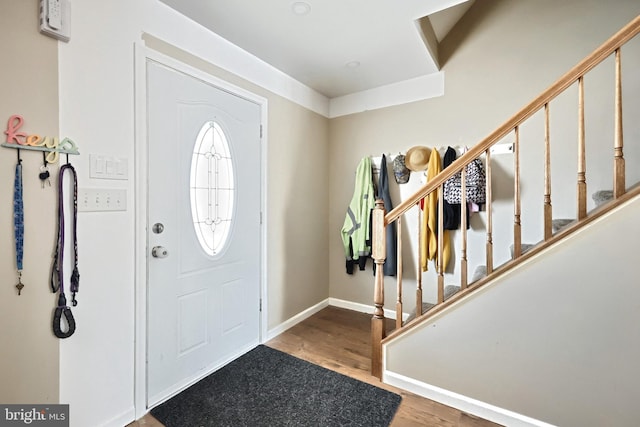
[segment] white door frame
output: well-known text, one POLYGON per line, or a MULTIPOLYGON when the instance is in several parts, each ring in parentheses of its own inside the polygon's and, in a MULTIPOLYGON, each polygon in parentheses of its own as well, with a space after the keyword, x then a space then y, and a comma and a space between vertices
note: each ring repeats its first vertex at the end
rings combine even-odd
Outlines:
POLYGON ((267 175, 267 99, 231 84, 203 71, 147 47, 141 42, 136 42, 135 47, 135 65, 134 69, 135 79, 135 164, 134 205, 135 225, 135 319, 134 368, 134 407, 136 420, 142 417, 152 408, 147 408, 147 384, 146 365, 147 343, 147 289, 148 283, 147 260, 150 251, 147 246, 148 196, 148 147, 146 127, 147 123, 146 101, 147 97, 146 61, 149 59, 192 76, 220 89, 260 105, 262 130, 261 149, 261 245, 260 280, 261 306, 259 342, 263 343, 267 336, 267 251, 266 227, 267 223, 266 207, 267 193, 266 179, 267 175))

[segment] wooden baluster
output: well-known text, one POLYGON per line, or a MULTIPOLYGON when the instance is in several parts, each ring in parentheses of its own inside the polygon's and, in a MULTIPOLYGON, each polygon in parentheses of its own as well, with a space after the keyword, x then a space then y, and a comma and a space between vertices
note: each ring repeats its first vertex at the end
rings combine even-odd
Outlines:
POLYGON ((587 211, 586 207, 587 199, 586 170, 585 137, 584 103, 584 75, 578 79, 578 127, 578 163, 577 186, 577 218, 580 219, 586 217, 587 211))
POLYGON ((460 284, 460 288, 463 290, 467 288, 468 282, 468 272, 467 249, 467 211, 466 188, 466 167, 463 167, 461 171, 461 261, 460 284))
POLYGON ((547 102, 544 107, 545 136, 544 145, 544 159, 545 157, 544 172, 544 238, 545 241, 552 237, 552 223, 553 219, 552 215, 551 192, 551 166, 550 143, 550 130, 549 109, 549 105, 547 102))
POLYGON ((514 159, 514 242, 513 259, 516 259, 522 255, 521 248, 521 211, 520 188, 520 158, 519 154, 520 148, 519 127, 517 125, 515 128, 514 159))
POLYGON ((375 279, 374 302, 374 311, 372 319, 372 326, 371 330, 372 336, 372 375, 381 378, 382 372, 382 352, 381 341, 386 337, 384 310, 384 279, 383 266, 386 256, 386 236, 384 220, 385 213, 383 200, 377 199, 372 215, 372 255, 376 268, 375 279))
MULTIPOLYGON (((422 266, 421 268, 422 260, 422 252, 420 247, 422 236, 422 218, 423 212, 420 208, 420 204, 419 202, 417 208, 418 212, 417 216, 418 220, 418 246, 417 244, 418 251, 416 271, 417 286, 416 293, 416 317, 422 316, 422 266)), ((426 203, 426 199, 424 202, 426 203)))
POLYGON ((443 218, 444 214, 443 207, 443 187, 442 185, 437 189, 435 190, 438 197, 438 221, 437 228, 438 226, 437 247, 437 272, 438 276, 437 283, 438 288, 437 291, 437 299, 438 303, 444 302, 444 270, 443 263, 444 233, 443 218))
POLYGON ((614 197, 617 198, 624 194, 626 190, 625 179, 625 162, 623 154, 622 97, 621 55, 621 50, 619 47, 615 52, 615 130, 614 153, 614 197))
POLYGON ((493 272, 493 253, 492 230, 493 229, 492 222, 492 179, 491 154, 490 149, 486 149, 486 205, 487 219, 487 231, 486 254, 486 269, 487 275, 493 272))
POLYGON ((402 217, 398 217, 396 224, 397 242, 397 270, 396 274, 397 280, 397 292, 396 315, 396 330, 402 327, 403 306, 402 299, 402 267, 403 263, 402 252, 402 217))

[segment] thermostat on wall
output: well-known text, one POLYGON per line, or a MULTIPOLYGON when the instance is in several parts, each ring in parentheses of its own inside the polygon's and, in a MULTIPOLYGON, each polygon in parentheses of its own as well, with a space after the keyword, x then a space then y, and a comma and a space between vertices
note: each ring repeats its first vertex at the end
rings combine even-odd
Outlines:
POLYGON ((68 42, 70 38, 70 4, 68 0, 40 0, 40 11, 39 20, 40 32, 49 36, 65 42, 68 42))

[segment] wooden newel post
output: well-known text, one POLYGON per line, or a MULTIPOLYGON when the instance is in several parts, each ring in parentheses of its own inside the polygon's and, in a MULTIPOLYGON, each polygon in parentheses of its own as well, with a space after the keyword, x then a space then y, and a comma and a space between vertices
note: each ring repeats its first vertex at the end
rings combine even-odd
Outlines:
POLYGON ((382 200, 377 199, 372 215, 372 256, 376 267, 375 276, 374 309, 372 321, 372 359, 371 363, 372 375, 380 379, 382 375, 382 352, 381 341, 386 337, 384 310, 384 284, 383 267, 386 257, 386 249, 385 215, 384 204, 382 200))

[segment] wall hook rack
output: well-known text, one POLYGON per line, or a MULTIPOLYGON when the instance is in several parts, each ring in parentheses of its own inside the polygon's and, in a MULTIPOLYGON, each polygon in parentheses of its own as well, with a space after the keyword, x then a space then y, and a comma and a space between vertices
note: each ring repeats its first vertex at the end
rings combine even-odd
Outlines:
POLYGON ((78 147, 76 143, 69 138, 60 139, 55 137, 45 137, 35 134, 30 135, 19 131, 24 123, 23 117, 19 115, 12 115, 7 122, 7 127, 4 132, 6 135, 6 142, 1 144, 4 148, 11 148, 21 150, 27 150, 47 152, 46 161, 49 163, 56 163, 59 158, 59 154, 74 155, 79 155, 78 147))

